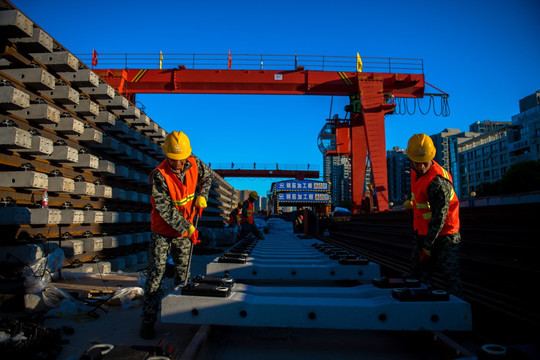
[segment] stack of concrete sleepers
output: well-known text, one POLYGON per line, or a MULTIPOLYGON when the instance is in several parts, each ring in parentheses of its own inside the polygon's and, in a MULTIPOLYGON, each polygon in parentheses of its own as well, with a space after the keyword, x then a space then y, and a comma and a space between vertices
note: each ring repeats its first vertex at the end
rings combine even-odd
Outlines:
MULTIPOLYGON (((0 227, 4 235, 0 242, 0 262, 22 261, 29 264, 55 247, 61 247, 66 257, 64 264, 66 269, 75 264, 83 263, 102 272, 144 267, 147 244, 150 239, 150 186, 147 175, 164 159, 160 148, 168 133, 125 97, 106 83, 76 57, 17 9, 10 5, 0 9, 0 35, 6 46, 0 58, 0 198, 0 227), (98 258, 101 265, 91 265, 98 258), (49 201, 42 201, 46 193, 49 201)), ((234 189, 221 178, 219 186, 214 182, 214 199, 209 199, 207 224, 222 223, 226 216, 221 208, 220 187, 226 188, 228 193, 234 189)))
POLYGON ((209 196, 209 206, 204 213, 199 224, 204 227, 208 227, 213 228, 218 227, 222 227, 224 221, 228 220, 228 217, 238 199, 238 191, 236 190, 219 175, 214 171, 212 185, 209 196))

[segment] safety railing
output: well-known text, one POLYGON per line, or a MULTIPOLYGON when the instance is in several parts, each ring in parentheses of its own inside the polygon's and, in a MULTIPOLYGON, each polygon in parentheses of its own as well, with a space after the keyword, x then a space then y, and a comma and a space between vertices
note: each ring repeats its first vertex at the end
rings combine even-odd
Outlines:
POLYGON ((237 163, 232 162, 228 163, 209 163, 209 166, 213 169, 217 169, 228 170, 232 169, 245 170, 286 170, 309 171, 319 171, 320 166, 317 164, 283 164, 275 163, 271 164, 265 163, 237 163))
POLYGON ((93 59, 97 64, 94 68, 113 69, 123 68, 139 69, 176 69, 180 68, 193 69, 222 69, 245 70, 296 70, 300 69, 322 71, 357 71, 357 66, 361 66, 363 72, 402 73, 422 74, 424 70, 423 59, 409 58, 367 57, 361 57, 361 64, 356 56, 306 55, 294 54, 288 55, 254 54, 238 54, 232 53, 216 54, 158 53, 120 53, 76 54, 77 57, 87 64, 91 64, 93 59))

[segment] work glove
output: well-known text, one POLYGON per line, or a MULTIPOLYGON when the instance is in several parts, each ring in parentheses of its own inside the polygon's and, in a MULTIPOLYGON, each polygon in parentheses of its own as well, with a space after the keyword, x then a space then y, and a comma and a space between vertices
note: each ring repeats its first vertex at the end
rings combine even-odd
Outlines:
POLYGON ((198 238, 198 230, 195 230, 189 238, 193 244, 194 245, 196 245, 201 242, 198 238))
POLYGON ((431 251, 425 248, 424 248, 420 251, 419 256, 419 261, 422 262, 428 260, 431 256, 431 251))
POLYGON ((188 231, 188 237, 189 239, 196 230, 194 226, 192 225, 188 228, 187 233, 188 231))
POLYGON ((207 203, 206 199, 202 196, 198 196, 196 199, 195 203, 195 207, 197 207, 203 209, 207 207, 207 203))
POLYGON ((195 245, 199 243, 200 241, 198 238, 198 232, 192 224, 188 229, 187 231, 188 235, 188 238, 192 241, 193 245, 195 245))

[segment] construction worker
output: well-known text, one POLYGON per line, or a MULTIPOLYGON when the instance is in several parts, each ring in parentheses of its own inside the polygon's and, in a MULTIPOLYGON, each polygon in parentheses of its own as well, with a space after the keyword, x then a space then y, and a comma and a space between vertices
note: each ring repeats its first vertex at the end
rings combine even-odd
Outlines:
POLYGON ((166 138, 162 148, 166 158, 150 175, 150 181, 152 185, 151 240, 149 247, 148 269, 143 300, 143 318, 139 336, 144 339, 153 339, 155 335, 154 325, 156 321, 163 293, 161 287, 169 250, 175 267, 175 284, 179 285, 189 277, 189 265, 192 252, 192 246, 198 243, 198 232, 193 224, 196 213, 207 207, 207 201, 212 179, 210 168, 193 154, 188 136, 182 132, 173 131, 166 138), (199 188, 199 195, 195 200, 195 195, 197 184, 199 188))
POLYGON ((304 221, 303 212, 303 208, 301 207, 297 207, 297 211, 295 214, 296 217, 294 219, 294 231, 295 233, 299 232, 302 233, 304 232, 304 228, 303 219, 304 221))
POLYGON ((235 207, 229 215, 228 226, 232 228, 236 228, 240 227, 241 221, 241 212, 243 204, 242 202, 238 202, 235 207))
POLYGON ((462 296, 462 286, 460 276, 460 268, 458 255, 461 238, 460 234, 459 201, 454 191, 452 176, 433 159, 436 152, 432 139, 425 134, 415 134, 409 139, 406 153, 411 161, 411 185, 414 229, 416 233, 414 247, 411 262, 411 275, 425 281, 432 282, 431 278, 433 266, 438 264, 441 268, 446 284, 446 291, 458 296, 462 296))
POLYGON ((249 196, 247 200, 244 201, 242 206, 241 223, 241 231, 238 241, 243 239, 250 234, 255 235, 259 239, 264 239, 264 237, 260 230, 256 226, 254 218, 254 201, 258 199, 258 195, 256 191, 252 191, 249 196))

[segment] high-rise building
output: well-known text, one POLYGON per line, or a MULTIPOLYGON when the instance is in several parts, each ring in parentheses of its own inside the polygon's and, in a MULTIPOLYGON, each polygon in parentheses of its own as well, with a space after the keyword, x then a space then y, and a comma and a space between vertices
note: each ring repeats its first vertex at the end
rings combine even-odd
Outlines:
POLYGON ((348 156, 323 156, 323 181, 330 182, 331 198, 332 206, 338 206, 351 201, 351 164, 348 156))
POLYGON ((474 123, 469 126, 469 130, 472 132, 481 133, 487 133, 508 125, 512 123, 508 121, 502 121, 496 122, 488 120, 483 120, 485 121, 478 121, 474 123))
POLYGON ((512 116, 512 123, 514 126, 514 131, 509 134, 508 143, 508 148, 511 164, 515 164, 519 162, 531 160, 540 160, 540 90, 524 98, 519 101, 520 109, 520 113, 516 115, 512 116))
POLYGON ((461 132, 453 136, 448 139, 448 153, 449 163, 447 169, 451 174, 453 178, 454 188, 458 196, 461 197, 462 195, 460 191, 461 183, 461 177, 459 155, 460 150, 459 146, 463 143, 472 139, 480 135, 479 133, 467 131, 465 132, 461 132))
MULTIPOLYGON (((497 142, 497 145, 493 145, 496 149, 506 148, 506 140, 500 140, 502 138, 506 138, 508 128, 512 123, 508 121, 504 122, 496 122, 487 120, 473 122, 469 127, 469 131, 462 132, 460 129, 445 129, 439 134, 430 135, 434 142, 437 151, 435 159, 441 166, 450 172, 453 178, 454 188, 459 198, 468 198, 478 185, 488 179, 498 180, 507 169, 504 159, 505 155, 497 161, 484 159, 482 155, 486 150, 479 150, 476 148, 486 146, 487 143, 493 142, 497 142), (477 170, 483 167, 477 163, 490 163, 486 167, 485 173, 479 174, 477 170), (505 129, 502 133, 497 130, 505 129), (500 141, 504 141, 503 145, 499 144, 500 141)), ((495 152, 493 156, 500 156, 500 154, 495 155, 495 152)))
POLYGON ((394 147, 393 149, 387 151, 387 163, 388 185, 388 190, 389 202, 395 203, 393 205, 399 206, 407 199, 410 192, 410 161, 404 150, 398 147, 394 147))
POLYGON ((538 90, 538 91, 519 100, 519 103, 520 113, 523 113, 539 105, 540 103, 540 90, 538 90))
POLYGON ((436 154, 434 160, 445 169, 450 170, 450 162, 449 139, 454 136, 455 136, 462 131, 459 129, 448 129, 448 128, 437 134, 430 135, 434 143, 436 150, 436 154))
POLYGON ((457 144, 458 148, 458 163, 459 172, 452 174, 454 181, 454 188, 459 198, 469 198, 481 183, 488 182, 492 182, 500 180, 509 167, 510 163, 508 153, 508 134, 512 127, 510 125, 496 129, 488 133, 480 134, 475 137, 457 144))

